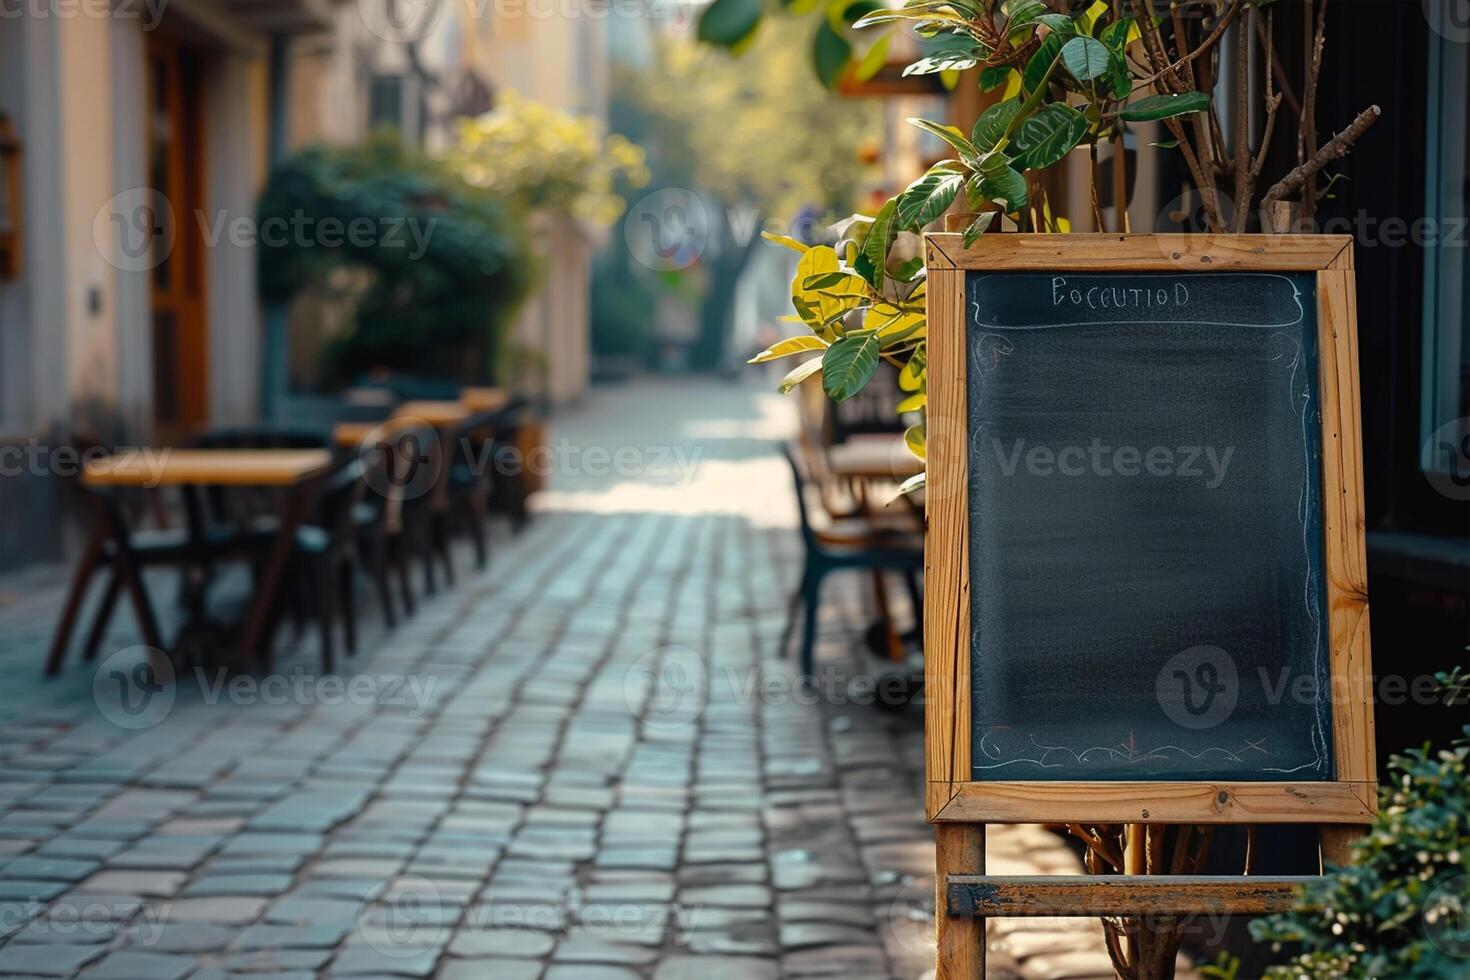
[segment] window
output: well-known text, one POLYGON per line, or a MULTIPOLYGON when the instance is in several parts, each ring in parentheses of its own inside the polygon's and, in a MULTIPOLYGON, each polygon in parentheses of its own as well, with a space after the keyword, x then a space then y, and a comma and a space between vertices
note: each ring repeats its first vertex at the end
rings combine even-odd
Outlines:
POLYGON ((1464 94, 1470 90, 1470 45, 1441 33, 1431 34, 1429 66, 1429 104, 1426 149, 1426 210, 1424 331, 1421 416, 1422 466, 1426 472, 1449 473, 1458 480, 1470 451, 1470 308, 1467 304, 1466 283, 1470 276, 1470 229, 1467 225, 1467 158, 1470 154, 1470 111, 1464 94))

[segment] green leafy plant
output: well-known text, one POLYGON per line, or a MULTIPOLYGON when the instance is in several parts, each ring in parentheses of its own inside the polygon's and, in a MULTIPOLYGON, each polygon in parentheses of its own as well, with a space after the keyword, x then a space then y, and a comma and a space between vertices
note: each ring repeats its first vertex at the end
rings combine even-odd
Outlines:
MULTIPOLYGON (((1303 950, 1286 965, 1271 968, 1266 976, 1283 980, 1331 980, 1378 977, 1398 980, 1470 978, 1470 877, 1465 865, 1470 856, 1470 790, 1467 786, 1468 737, 1439 752, 1425 746, 1392 758, 1390 780, 1380 789, 1380 813, 1366 835, 1352 845, 1352 864, 1331 868, 1321 882, 1306 889, 1298 909, 1252 923, 1252 934, 1259 940, 1300 944, 1303 950)), ((1449 684, 1455 679, 1445 674, 1440 681, 1449 684)))
POLYGON ((264 300, 285 305, 308 292, 348 312, 349 327, 331 339, 324 354, 323 381, 329 386, 345 384, 376 368, 443 377, 490 375, 502 331, 533 286, 535 271, 530 245, 501 202, 390 136, 359 147, 307 149, 274 169, 257 207, 262 237, 258 254, 258 283, 264 300), (303 228, 306 234, 273 230, 303 228))
MULTIPOLYGON (((1162 121, 1196 179, 1206 220, 1212 232, 1244 231, 1284 98, 1273 81, 1281 72, 1274 44, 1272 0, 1181 0, 1170 5, 1168 20, 1156 16, 1151 0, 905 0, 900 7, 869 9, 851 19, 852 27, 907 23, 921 38, 945 40, 943 56, 927 56, 908 66, 906 75, 975 70, 978 86, 999 96, 968 131, 926 118, 908 121, 947 144, 951 152, 871 215, 856 215, 840 229, 837 247, 808 247, 785 236, 766 236, 804 253, 792 287, 793 306, 811 334, 784 339, 751 359, 756 362, 819 352, 786 376, 784 391, 820 372, 827 395, 840 402, 864 388, 882 359, 897 365, 907 395, 901 411, 922 411, 926 404, 924 270, 912 247, 914 237, 951 210, 964 214, 962 240, 967 247, 1002 219, 1027 232, 1066 233, 1072 225, 1053 213, 1039 177, 1080 147, 1088 150, 1093 180, 1091 206, 1098 230, 1106 230, 1097 192, 1096 146, 1103 142, 1121 143, 1130 124, 1162 121), (1236 111, 1229 141, 1211 93, 1219 76, 1220 40, 1235 30, 1236 111), (1259 39, 1266 62, 1265 110, 1255 154, 1250 152, 1249 61, 1252 38, 1259 39), (1233 182, 1236 206, 1226 207, 1219 185, 1233 182)), ((1315 12, 1317 57, 1308 68, 1299 109, 1298 142, 1303 162, 1260 196, 1264 205, 1299 196, 1299 213, 1308 216, 1321 169, 1343 156, 1379 115, 1376 106, 1365 112, 1345 131, 1319 146, 1312 121, 1326 0, 1306 0, 1315 12)), ((908 444, 922 457, 926 440, 923 417, 909 432, 908 444)), ((757 0, 716 0, 706 18, 723 5, 758 5, 757 0)), ((1119 208, 1119 231, 1129 231, 1126 208, 1119 208)), ((1119 151, 1114 179, 1126 187, 1119 151)), ((922 475, 905 485, 907 490, 923 486, 922 475)), ((855 12, 850 4, 840 9, 844 19, 855 12)))
POLYGON ((443 163, 467 182, 525 210, 552 210, 601 225, 612 225, 624 211, 625 203, 618 191, 619 184, 637 189, 649 182, 644 150, 619 134, 604 134, 594 119, 566 112, 505 89, 499 91, 495 110, 460 122, 457 141, 444 152, 443 163))

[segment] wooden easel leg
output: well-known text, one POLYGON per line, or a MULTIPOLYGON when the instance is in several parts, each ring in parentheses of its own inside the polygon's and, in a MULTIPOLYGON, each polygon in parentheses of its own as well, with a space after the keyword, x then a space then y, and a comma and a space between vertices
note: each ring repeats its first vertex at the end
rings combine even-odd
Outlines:
POLYGON ((1350 864, 1350 844, 1366 834, 1367 828, 1359 825, 1322 825, 1320 829, 1320 844, 1321 860, 1324 866, 1329 862, 1339 865, 1350 864))
POLYGON ((947 910, 947 882, 949 874, 985 874, 985 826, 978 824, 937 824, 936 829, 936 901, 937 959, 935 980, 984 980, 986 973, 986 920, 982 917, 950 919, 947 910))

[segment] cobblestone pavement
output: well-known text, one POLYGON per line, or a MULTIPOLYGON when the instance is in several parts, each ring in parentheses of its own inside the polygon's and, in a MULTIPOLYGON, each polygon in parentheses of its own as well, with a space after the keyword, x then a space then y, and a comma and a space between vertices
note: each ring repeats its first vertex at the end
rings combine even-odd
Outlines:
MULTIPOLYGON (((443 591, 389 635, 368 603, 361 618, 376 631, 336 678, 318 675, 313 631, 285 644, 274 679, 185 671, 149 698, 131 686, 138 657, 129 614, 121 612, 98 669, 72 661, 59 679, 40 680, 40 659, 60 601, 61 569, 43 569, 0 584, 0 886, 0 974, 113 978, 415 976, 496 980, 763 980, 780 977, 921 977, 932 968, 932 836, 921 815, 922 730, 918 709, 883 713, 857 696, 810 704, 774 652, 797 552, 789 478, 769 444, 789 427, 786 402, 730 383, 648 383, 596 392, 587 405, 556 420, 557 475, 525 534, 499 533, 491 566, 443 591)), ((1036 921, 995 924, 992 976, 1110 976, 1095 923, 1036 921)), ((831 691, 869 667, 858 647, 861 593, 836 589, 823 625, 821 659, 831 691)), ((1076 871, 1074 855, 1040 827, 992 833, 990 869, 1004 874, 1076 871)))

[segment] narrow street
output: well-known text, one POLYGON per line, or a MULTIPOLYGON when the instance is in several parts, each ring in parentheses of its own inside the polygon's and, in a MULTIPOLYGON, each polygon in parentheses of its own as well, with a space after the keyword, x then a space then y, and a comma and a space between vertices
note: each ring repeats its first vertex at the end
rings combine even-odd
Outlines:
MULTIPOLYGON (((60 678, 41 679, 41 661, 62 595, 60 568, 0 581, 0 658, 7 676, 0 731, 0 974, 134 978, 397 975, 496 980, 735 980, 818 976, 915 978, 932 974, 933 835, 921 816, 922 709, 879 710, 862 681, 877 666, 861 646, 866 580, 834 586, 820 634, 820 702, 794 684, 792 660, 775 657, 799 554, 790 475, 773 444, 793 426, 791 402, 754 388, 716 380, 678 380, 596 389, 581 406, 554 419, 552 486, 537 497, 534 522, 517 538, 497 524, 490 567, 476 574, 461 551, 458 582, 388 634, 370 606, 361 650, 332 677, 318 675, 315 631, 283 636, 275 680, 182 669, 171 685, 132 690, 139 653, 130 613, 120 613, 95 668, 71 658, 60 678)), ((1111 977, 1095 921, 1029 920, 994 924, 991 976, 1111 977)), ((1076 872, 1079 862, 1055 835, 1024 826, 992 833, 991 873, 1076 872)))

